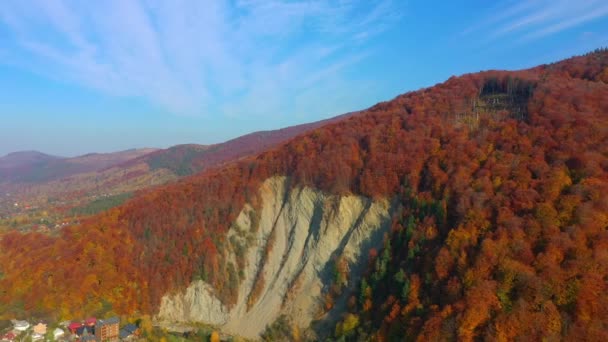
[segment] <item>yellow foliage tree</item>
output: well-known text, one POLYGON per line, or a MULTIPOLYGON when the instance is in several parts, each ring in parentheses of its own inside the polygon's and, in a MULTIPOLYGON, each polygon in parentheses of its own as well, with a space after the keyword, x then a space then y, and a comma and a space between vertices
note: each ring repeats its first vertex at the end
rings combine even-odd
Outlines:
POLYGON ((140 328, 144 333, 145 334, 149 334, 151 333, 153 328, 151 319, 149 315, 143 315, 141 318, 140 324, 140 328))
POLYGON ((336 327, 336 336, 340 337, 341 336, 347 335, 359 326, 359 318, 356 314, 348 313, 345 318, 343 322, 338 323, 336 327))

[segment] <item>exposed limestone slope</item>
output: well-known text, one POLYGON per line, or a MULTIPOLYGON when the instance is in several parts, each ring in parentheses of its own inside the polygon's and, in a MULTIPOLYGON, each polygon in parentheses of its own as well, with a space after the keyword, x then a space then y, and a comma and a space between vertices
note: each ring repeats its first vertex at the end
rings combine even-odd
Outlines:
POLYGON ((351 280, 360 274, 366 262, 367 254, 361 252, 381 243, 382 235, 389 226, 390 208, 388 201, 375 201, 359 196, 332 196, 310 188, 289 188, 287 177, 275 177, 265 181, 260 190, 262 205, 258 216, 250 205, 245 206, 228 234, 230 245, 224 257, 237 265, 237 250, 244 251, 244 268, 237 304, 228 309, 215 297, 211 288, 202 281, 193 282, 186 291, 163 297, 158 320, 176 322, 199 321, 219 325, 227 332, 254 338, 282 314, 288 315, 299 327, 306 327, 322 313, 322 295, 332 279, 333 257, 342 256, 349 264, 351 280), (253 217, 259 217, 259 224, 255 224, 253 217))

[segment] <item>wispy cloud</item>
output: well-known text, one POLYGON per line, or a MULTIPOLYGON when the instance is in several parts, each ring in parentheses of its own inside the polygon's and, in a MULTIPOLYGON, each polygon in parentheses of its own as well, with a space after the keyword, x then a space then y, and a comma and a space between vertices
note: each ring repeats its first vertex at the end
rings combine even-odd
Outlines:
POLYGON ((399 19, 399 2, 391 0, 310 0, 300 1, 278 0, 195 1, 177 0, 113 0, 88 2, 63 0, 30 2, 26 4, 18 0, 5 0, 0 7, 0 30, 5 29, 8 40, 0 44, 3 49, 12 52, 1 55, 0 63, 12 63, 58 80, 73 82, 110 95, 142 97, 170 112, 183 115, 211 114, 219 111, 233 116, 255 107, 261 112, 281 109, 288 101, 277 93, 290 88, 293 94, 335 78, 340 78, 345 69, 357 63, 366 55, 366 44, 374 37, 383 32, 399 19))
POLYGON ((493 41, 508 36, 520 41, 530 41, 558 33, 577 26, 608 16, 608 3, 604 0, 525 0, 521 1, 511 1, 494 7, 487 15, 476 24, 464 30, 462 34, 483 34, 488 41, 493 41))

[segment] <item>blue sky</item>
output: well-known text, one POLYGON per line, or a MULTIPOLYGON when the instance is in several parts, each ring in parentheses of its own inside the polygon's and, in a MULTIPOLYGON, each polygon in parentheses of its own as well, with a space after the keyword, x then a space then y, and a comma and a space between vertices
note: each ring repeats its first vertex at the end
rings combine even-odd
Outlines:
POLYGON ((318 120, 367 107, 405 92, 433 85, 455 75, 489 69, 518 69, 554 61, 608 45, 608 2, 602 0, 468 1, 346 0, 232 0, 180 1, 128 0, 85 1, 51 0, 3 0, 0 9, 0 155, 13 151, 36 149, 47 153, 70 156, 91 152, 106 152, 138 147, 165 147, 182 143, 217 143, 252 131, 271 129, 318 120))

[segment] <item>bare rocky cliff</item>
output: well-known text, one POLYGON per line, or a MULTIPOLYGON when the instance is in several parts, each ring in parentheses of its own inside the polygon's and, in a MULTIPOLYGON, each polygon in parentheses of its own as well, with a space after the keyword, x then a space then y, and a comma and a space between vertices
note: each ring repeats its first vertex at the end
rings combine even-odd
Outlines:
POLYGON ((391 207, 388 201, 374 201, 368 198, 351 195, 342 197, 329 195, 311 188, 290 188, 286 177, 275 177, 265 181, 260 189, 262 204, 257 214, 251 206, 246 205, 228 233, 230 245, 225 252, 225 258, 236 265, 243 264, 237 304, 227 308, 214 294, 214 290, 202 281, 193 282, 185 291, 168 295, 163 298, 157 319, 162 322, 203 322, 219 326, 226 332, 256 339, 264 329, 281 315, 286 315, 301 328, 308 327, 312 321, 323 317, 323 296, 332 280, 335 260, 341 257, 348 265, 350 279, 357 279, 367 263, 367 252, 370 247, 381 245, 383 233, 389 228, 391 207))

